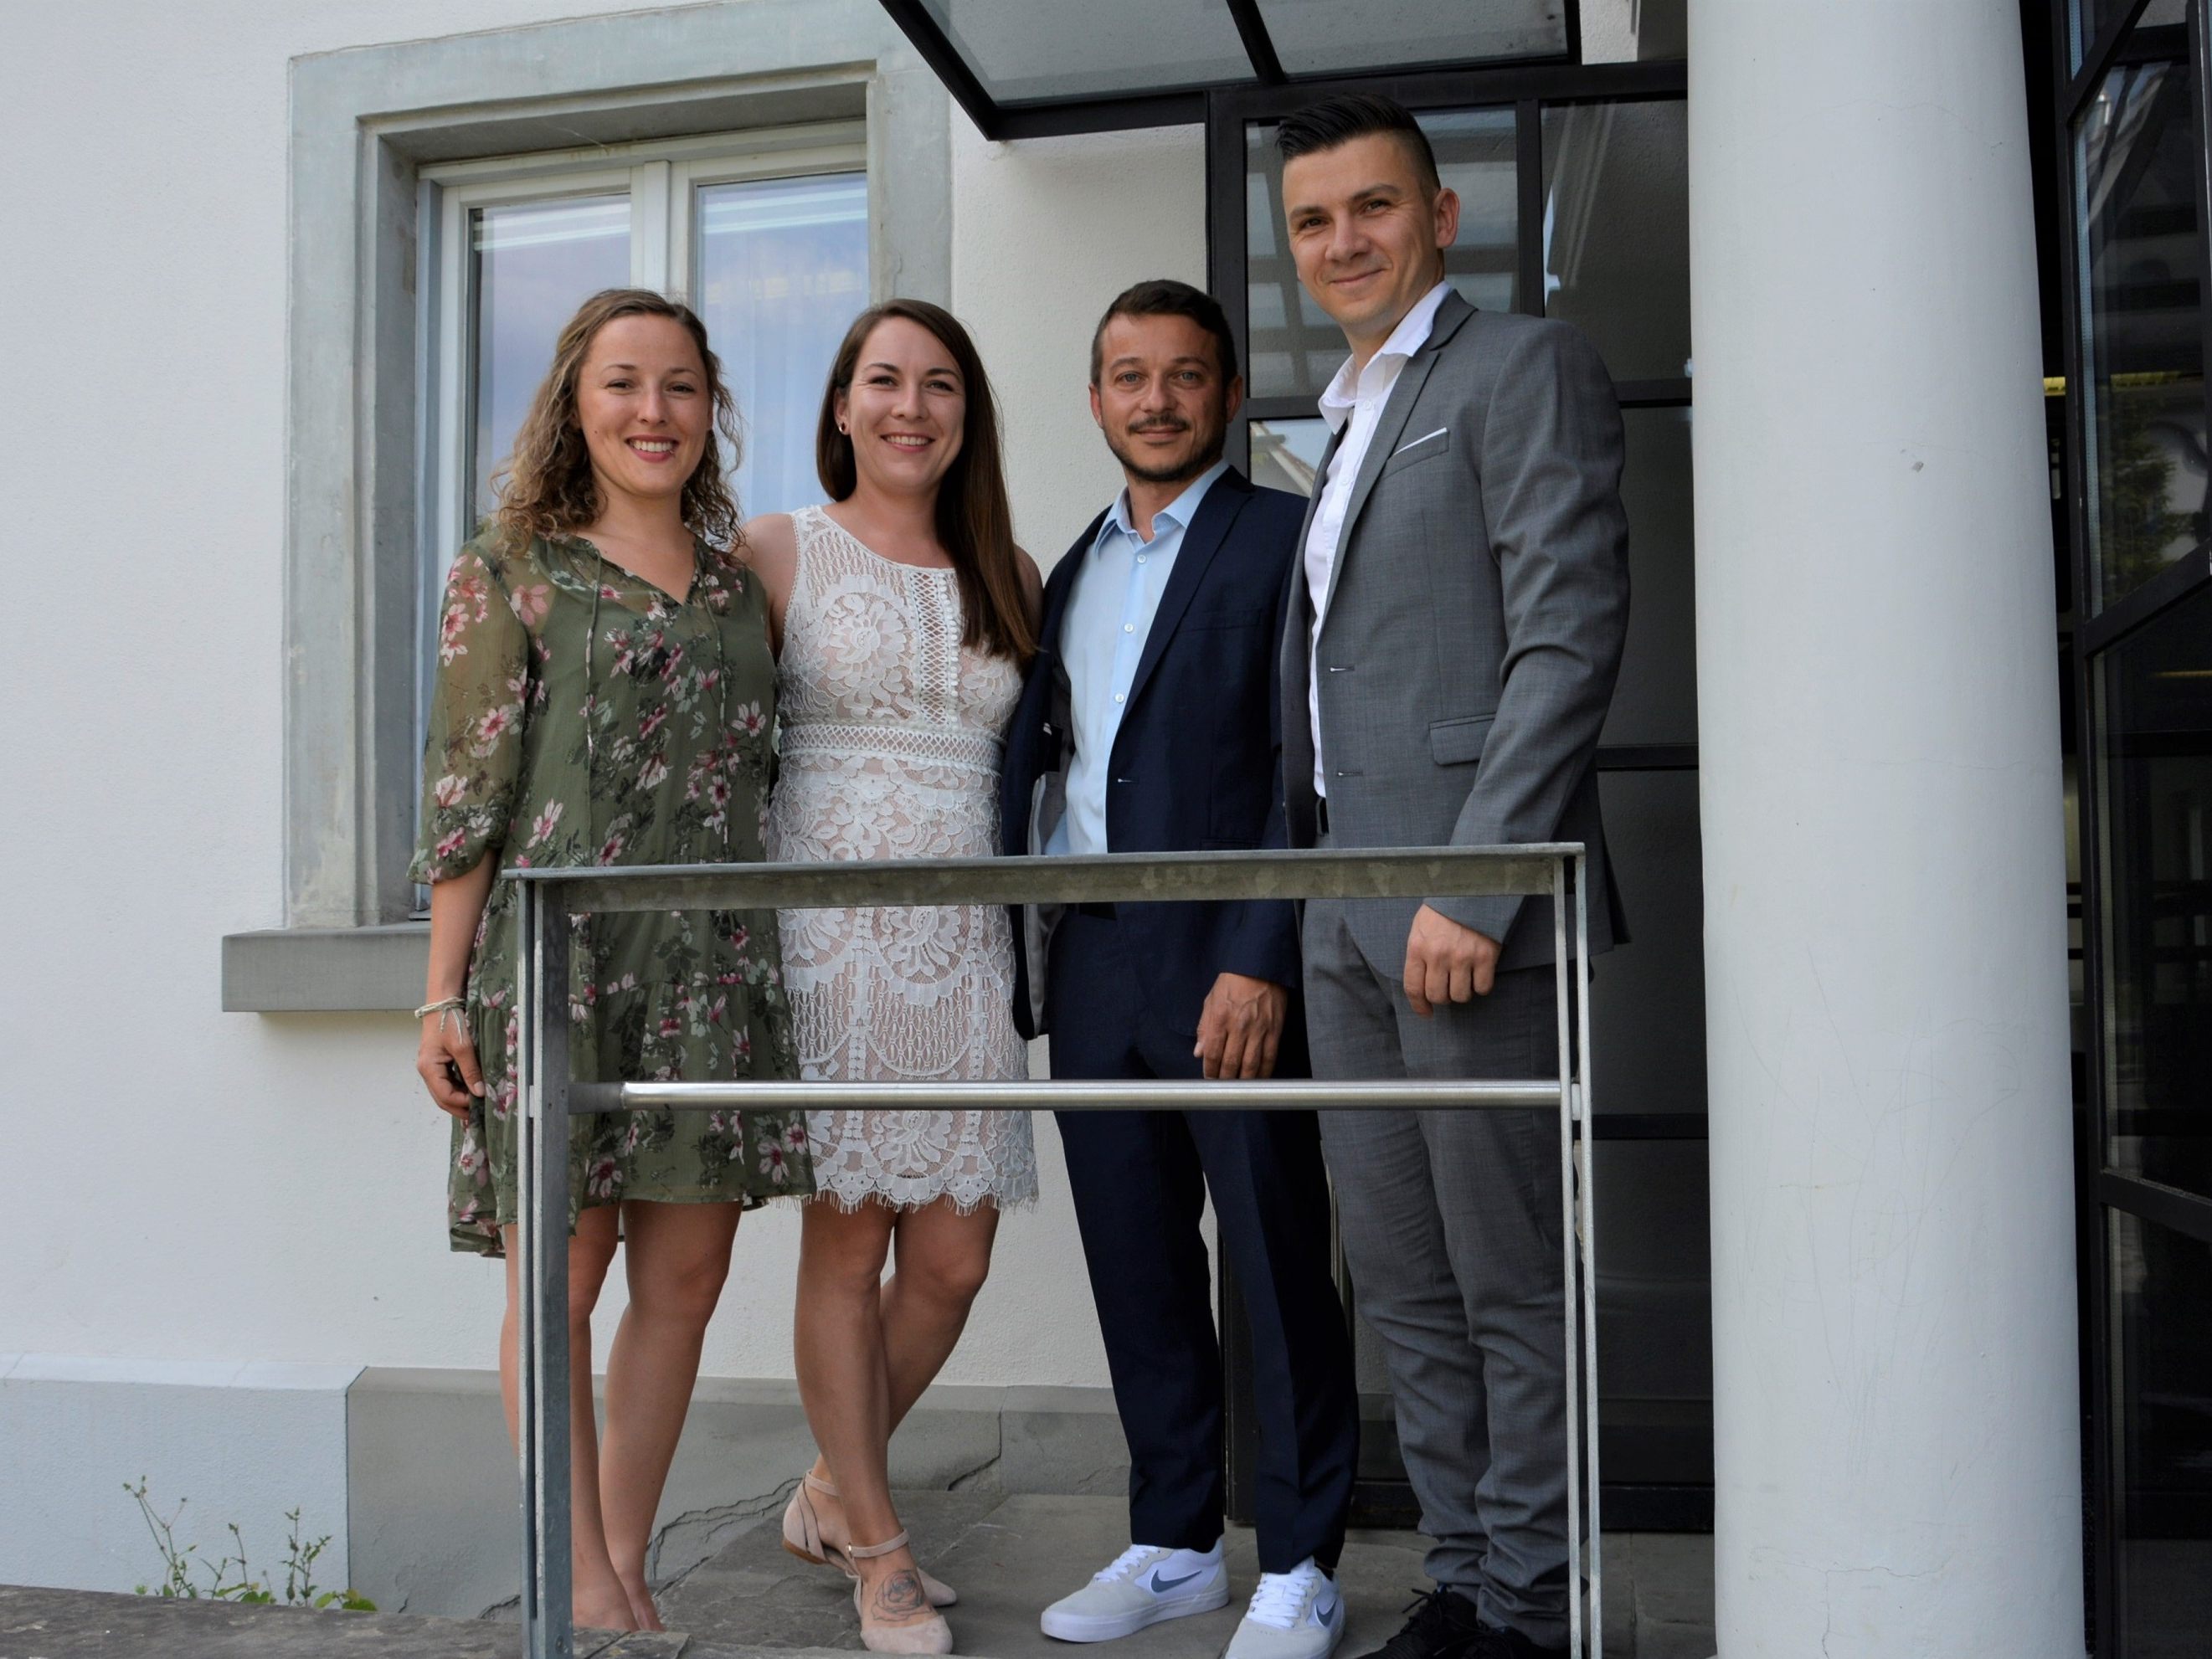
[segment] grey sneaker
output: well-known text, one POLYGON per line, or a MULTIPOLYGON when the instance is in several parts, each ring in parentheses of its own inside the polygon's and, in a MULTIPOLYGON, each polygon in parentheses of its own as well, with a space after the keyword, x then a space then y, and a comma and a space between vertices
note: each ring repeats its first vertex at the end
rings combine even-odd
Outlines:
POLYGON ((1229 1598, 1228 1579, 1220 1542, 1205 1553, 1134 1544, 1081 1589, 1046 1607, 1039 1621, 1045 1635, 1068 1642, 1100 1642, 1121 1638, 1163 1620, 1216 1610, 1225 1606, 1229 1598))
POLYGON ((1346 1620, 1341 1595, 1334 1581, 1310 1558, 1285 1574, 1263 1574, 1245 1615, 1227 1647, 1224 1659, 1327 1659, 1341 1638, 1346 1620))

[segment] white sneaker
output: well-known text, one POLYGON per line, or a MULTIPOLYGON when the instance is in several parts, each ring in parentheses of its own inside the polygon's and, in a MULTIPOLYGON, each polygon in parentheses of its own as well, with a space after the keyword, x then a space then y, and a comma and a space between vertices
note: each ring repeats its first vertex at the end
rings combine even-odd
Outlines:
POLYGON ((1245 1615, 1228 1645, 1224 1659, 1326 1659, 1340 1640, 1346 1621, 1342 1598, 1335 1583, 1309 1558, 1285 1574, 1263 1574, 1245 1615))
POLYGON ((1218 1609, 1228 1604, 1229 1585, 1220 1541, 1204 1553, 1134 1544, 1083 1588, 1046 1607, 1039 1622, 1045 1635, 1068 1642, 1097 1642, 1120 1638, 1160 1621, 1218 1609))

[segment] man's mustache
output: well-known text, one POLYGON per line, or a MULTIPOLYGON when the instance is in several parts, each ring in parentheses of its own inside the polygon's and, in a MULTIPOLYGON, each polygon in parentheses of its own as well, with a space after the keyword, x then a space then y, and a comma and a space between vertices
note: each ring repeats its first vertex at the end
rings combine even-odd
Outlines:
POLYGON ((1157 419, 1132 426, 1127 429, 1133 434, 1158 431, 1171 432, 1187 431, 1190 429, 1188 422, 1173 419, 1157 419))

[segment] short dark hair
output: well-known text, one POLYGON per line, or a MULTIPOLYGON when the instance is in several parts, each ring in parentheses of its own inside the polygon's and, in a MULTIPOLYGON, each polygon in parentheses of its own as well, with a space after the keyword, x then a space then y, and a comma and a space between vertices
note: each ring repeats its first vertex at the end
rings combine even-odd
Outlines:
POLYGON ((1431 197, 1442 187, 1431 143, 1412 113, 1395 100, 1375 93, 1352 93, 1334 96, 1308 106, 1285 118, 1277 127, 1275 143, 1285 162, 1314 153, 1332 149, 1358 137, 1378 133, 1395 136, 1414 162, 1418 173, 1431 197))
POLYGON ((1129 287, 1110 302, 1094 331, 1091 355, 1090 383, 1097 385, 1101 376, 1103 335, 1107 325, 1117 316, 1177 315, 1191 319, 1214 338, 1219 372, 1224 385, 1237 377, 1238 370, 1237 349, 1222 307, 1212 295, 1188 283, 1174 279, 1152 279, 1129 287))

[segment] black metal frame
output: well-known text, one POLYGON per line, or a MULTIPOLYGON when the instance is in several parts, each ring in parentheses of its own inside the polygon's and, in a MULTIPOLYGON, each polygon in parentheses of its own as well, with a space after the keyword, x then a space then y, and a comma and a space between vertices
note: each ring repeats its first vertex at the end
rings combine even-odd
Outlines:
MULTIPOLYGON (((1112 96, 1074 96, 1001 102, 995 100, 921 0, 878 0, 884 11, 912 43, 981 134, 990 140, 1011 140, 1197 123, 1205 117, 1211 90, 1200 85, 1112 96)), ((1253 70, 1255 89, 1294 87, 1309 94, 1313 88, 1340 83, 1340 75, 1294 77, 1285 74, 1256 0, 1224 0, 1253 70)), ((1581 53, 1580 0, 1564 0, 1565 46, 1558 56, 1514 59, 1512 74, 1529 65, 1578 64, 1581 53)), ((1466 70, 1498 59, 1472 60, 1425 68, 1466 70)))
MULTIPOLYGON (((2056 86, 2052 108, 2063 289, 2063 352, 2067 390, 2063 457, 2066 534, 2071 549, 2071 588, 2077 612, 2067 690, 2078 744, 2084 995, 2091 1022, 2084 1080, 2086 1107, 2078 1188, 2086 1289, 2085 1371, 2089 1385, 2088 1518, 2093 1650, 2102 1656, 2117 1654, 2115 1481, 2119 1452, 2113 1408, 2109 1213, 2123 1211, 2198 1240, 2212 1242, 2212 1200, 2106 1167, 2112 1127, 2107 1055, 2106 946, 2110 899, 2103 877, 2102 799, 2105 757, 2095 718, 2099 660, 2106 653, 2212 585, 2212 563, 2204 547, 2109 605, 2100 605, 2087 515, 2087 412, 2083 395, 2084 264, 2074 129, 2115 65, 2154 56, 2170 59, 2180 44, 2190 74, 2200 138, 2212 132, 2212 57, 2208 57, 2208 0, 2191 0, 2184 28, 2138 33, 2135 27, 2147 0, 2136 0, 2111 19, 2074 68, 2070 0, 2051 0, 2049 17, 2056 86)), ((2197 203, 2200 303, 2212 356, 2212 155, 2200 164, 2197 203)))
MULTIPOLYGON (((1209 290, 1220 300, 1245 362, 1250 362, 1245 180, 1247 125, 1275 119, 1331 91, 1354 88, 1385 93, 1413 111, 1487 107, 1516 112, 1517 293, 1520 308, 1540 315, 1542 294, 1543 112, 1547 107, 1594 103, 1678 100, 1686 97, 1686 64, 1673 62, 1596 64, 1532 63, 1478 70, 1443 70, 1318 81, 1280 81, 1213 89, 1205 94, 1209 290)), ((1257 1437, 1250 1411, 1250 1354, 1237 1285, 1225 1261, 1218 1265, 1228 1407, 1225 1437, 1231 1517, 1249 1518, 1257 1437)), ((1624 1530, 1710 1532, 1713 1520, 1712 1487, 1615 1483, 1604 1486, 1603 1498, 1609 1526, 1624 1530)), ((1599 1115, 1589 1131, 1599 1140, 1704 1140, 1707 1125, 1702 1113, 1599 1115)), ((1362 1479, 1354 1485, 1353 1520, 1358 1526, 1416 1525, 1419 1506, 1405 1480, 1362 1479)), ((1597 768, 1605 772, 1695 771, 1698 751, 1693 744, 1607 746, 1598 751, 1597 768)), ((1249 470, 1250 422, 1310 417, 1316 411, 1310 398, 1249 398, 1231 425, 1226 448, 1231 459, 1249 470)), ((1615 387, 1624 409, 1689 407, 1692 384, 1684 379, 1621 383, 1615 387)), ((1571 7, 1571 30, 1579 53, 1579 18, 1571 7)))

